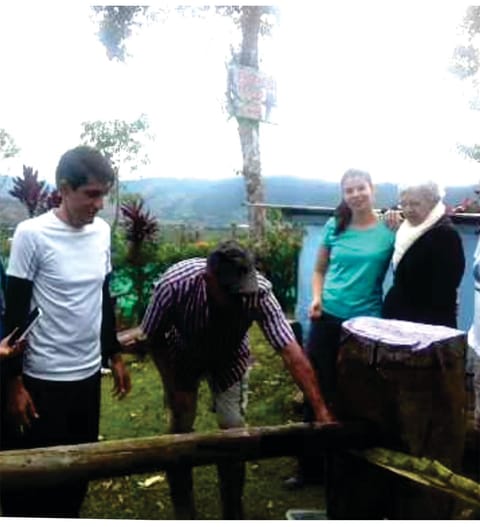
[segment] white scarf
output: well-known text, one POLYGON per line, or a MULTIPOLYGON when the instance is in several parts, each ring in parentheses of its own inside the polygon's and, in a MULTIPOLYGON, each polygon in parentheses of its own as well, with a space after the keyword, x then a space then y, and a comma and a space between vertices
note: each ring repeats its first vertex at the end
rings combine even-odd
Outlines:
POLYGON ((442 201, 439 201, 430 212, 424 221, 420 224, 416 226, 411 225, 407 219, 403 221, 396 234, 394 252, 392 258, 393 269, 396 269, 401 259, 410 246, 422 235, 434 225, 445 213, 445 206, 442 201))

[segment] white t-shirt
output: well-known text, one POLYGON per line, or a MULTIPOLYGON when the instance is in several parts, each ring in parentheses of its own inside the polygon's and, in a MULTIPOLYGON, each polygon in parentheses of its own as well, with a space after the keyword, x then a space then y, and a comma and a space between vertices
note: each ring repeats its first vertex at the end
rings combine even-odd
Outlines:
POLYGON ((67 381, 84 379, 98 371, 101 365, 101 350, 100 337, 102 314, 102 287, 105 277, 111 271, 110 252, 110 226, 103 220, 96 217, 93 223, 79 228, 75 228, 61 221, 52 210, 40 216, 21 222, 16 229, 13 239, 7 274, 33 282, 33 287, 31 307, 39 306, 44 313, 28 336, 28 345, 24 354, 23 372, 38 379, 67 381))
POLYGON ((468 343, 478 356, 480 356, 480 240, 478 240, 474 255, 473 273, 474 279, 474 308, 473 321, 468 334, 468 343))

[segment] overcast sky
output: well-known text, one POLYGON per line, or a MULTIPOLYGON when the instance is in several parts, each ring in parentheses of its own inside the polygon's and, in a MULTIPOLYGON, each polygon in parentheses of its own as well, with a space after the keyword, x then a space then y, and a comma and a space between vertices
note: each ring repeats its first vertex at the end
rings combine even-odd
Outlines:
MULTIPOLYGON (((442 183, 477 183, 480 178, 476 163, 464 161, 455 151, 456 142, 478 143, 479 114, 468 110, 466 88, 446 70, 458 37, 455 30, 466 5, 452 2, 446 5, 387 2, 282 2, 281 22, 263 48, 263 69, 274 75, 278 83, 277 125, 261 125, 262 164, 264 176, 279 174, 324 179, 338 179, 344 170, 353 166, 369 170, 376 181, 416 180, 420 177, 435 177, 442 183)), ((228 120, 224 111, 225 65, 229 52, 229 43, 237 37, 228 19, 211 18, 206 21, 171 16, 164 24, 145 28, 127 44, 132 56, 124 65, 109 61, 89 19, 89 7, 83 4, 0 3, 0 44, 2 64, 2 87, 0 101, 0 125, 10 133, 22 149, 19 159, 0 163, 0 172, 20 175, 22 163, 38 169, 42 178, 52 181, 58 156, 80 141, 81 121, 116 118, 130 120, 147 113, 155 139, 149 147, 151 165, 139 169, 135 177, 176 177, 231 178, 242 165, 235 120, 228 120)))

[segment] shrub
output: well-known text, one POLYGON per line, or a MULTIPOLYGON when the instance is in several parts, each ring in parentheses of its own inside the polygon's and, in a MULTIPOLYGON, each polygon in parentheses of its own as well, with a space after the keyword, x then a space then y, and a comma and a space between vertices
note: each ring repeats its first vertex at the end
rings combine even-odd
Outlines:
POLYGON ((270 210, 267 215, 267 226, 264 237, 251 245, 257 261, 257 267, 272 284, 274 292, 284 312, 293 314, 297 298, 297 284, 298 258, 302 243, 303 229, 283 219, 281 211, 277 210, 270 210))
POLYGON ((217 242, 215 240, 207 242, 203 241, 185 243, 180 245, 170 242, 163 242, 159 239, 149 252, 150 257, 149 261, 140 266, 136 266, 129 263, 128 250, 125 246, 125 237, 123 232, 120 232, 114 241, 115 256, 114 263, 115 270, 112 285, 112 291, 117 300, 117 309, 120 321, 124 325, 132 325, 139 322, 149 300, 155 280, 172 265, 183 260, 195 257, 206 257, 217 242))
MULTIPOLYGON (((142 241, 141 251, 146 251, 142 260, 132 260, 131 247, 128 240, 133 237, 128 235, 128 222, 123 221, 120 231, 114 236, 113 244, 114 278, 112 282, 112 291, 117 300, 117 310, 120 322, 124 325, 134 325, 140 321, 149 299, 155 280, 172 265, 186 259, 197 257, 206 257, 221 239, 230 238, 230 233, 207 240, 191 241, 191 237, 185 235, 179 243, 166 242, 163 237, 157 236, 154 241, 142 241)), ((255 256, 257 268, 272 284, 274 292, 283 310, 290 314, 294 312, 297 296, 297 286, 298 257, 301 246, 303 234, 302 229, 284 220, 280 211, 270 211, 265 235, 261 241, 253 242, 246 238, 238 240, 250 248, 255 256)))

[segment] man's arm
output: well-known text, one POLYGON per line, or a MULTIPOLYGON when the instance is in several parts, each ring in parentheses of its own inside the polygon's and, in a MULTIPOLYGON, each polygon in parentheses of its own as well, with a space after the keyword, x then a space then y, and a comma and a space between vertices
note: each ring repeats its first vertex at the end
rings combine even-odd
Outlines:
POLYGON ((121 399, 131 391, 131 382, 129 373, 123 361, 121 353, 121 345, 117 339, 116 330, 115 315, 109 287, 111 274, 107 274, 103 285, 101 339, 102 358, 110 363, 114 382, 113 394, 121 399))
POLYGON ((119 343, 124 350, 133 350, 140 348, 154 350, 164 347, 164 337, 165 329, 171 323, 170 319, 170 315, 172 304, 172 293, 171 288, 167 281, 161 279, 156 285, 140 326, 123 331, 118 334, 119 343))
POLYGON ((314 413, 316 422, 331 422, 336 420, 334 415, 327 407, 324 400, 314 371, 308 359, 296 341, 292 341, 280 350, 284 363, 294 380, 310 403, 314 413))
MULTIPOLYGON (((29 426, 32 418, 38 417, 34 403, 29 393, 24 386, 22 378, 22 354, 6 358, 2 364, 2 381, 6 383, 7 389, 7 411, 15 423, 19 426, 29 426)), ((10 333, 17 327, 27 318, 30 307, 32 294, 33 284, 30 280, 18 278, 13 276, 7 276, 6 299, 6 307, 5 320, 6 332, 10 333)))
MULTIPOLYGON (((18 278, 13 276, 8 276, 6 292, 6 301, 5 324, 6 334, 10 333, 24 321, 27 319, 31 303, 33 284, 30 280, 18 278)), ((5 364, 4 371, 8 378, 21 375, 22 371, 22 357, 18 356, 9 360, 5 364)))
POLYGON ((331 422, 335 419, 332 413, 327 409, 314 371, 308 359, 295 339, 292 329, 285 316, 278 301, 270 289, 265 294, 261 295, 259 302, 259 316, 257 320, 265 336, 274 349, 280 351, 285 365, 295 381, 311 404, 316 419, 320 422, 331 422))

